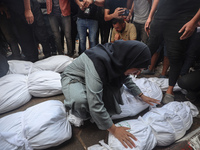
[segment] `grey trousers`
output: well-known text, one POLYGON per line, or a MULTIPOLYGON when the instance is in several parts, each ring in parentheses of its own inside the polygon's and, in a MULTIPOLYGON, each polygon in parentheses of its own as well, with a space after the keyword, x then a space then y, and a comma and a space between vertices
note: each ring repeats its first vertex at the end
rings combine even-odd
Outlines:
POLYGON ((62 76, 61 82, 62 84, 62 90, 64 94, 65 98, 65 99, 64 103, 67 109, 71 109, 72 110, 72 114, 83 119, 87 119, 91 117, 100 129, 105 130, 111 127, 113 123, 111 119, 109 114, 104 106, 104 102, 102 101, 103 91, 103 84, 94 66, 92 61, 89 59, 87 55, 83 53, 83 54, 76 59, 68 66, 67 67, 61 76, 62 76))

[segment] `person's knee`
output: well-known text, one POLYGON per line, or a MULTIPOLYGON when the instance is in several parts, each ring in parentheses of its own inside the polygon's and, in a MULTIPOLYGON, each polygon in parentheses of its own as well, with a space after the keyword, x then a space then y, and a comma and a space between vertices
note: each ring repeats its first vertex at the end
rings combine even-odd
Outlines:
POLYGON ((88 104, 86 100, 78 96, 74 97, 73 98, 74 103, 73 106, 74 104, 74 109, 77 110, 79 110, 84 111, 84 110, 88 104))
POLYGON ((181 88, 186 89, 188 86, 188 81, 186 77, 184 76, 183 76, 179 78, 177 82, 178 82, 178 84, 181 88))

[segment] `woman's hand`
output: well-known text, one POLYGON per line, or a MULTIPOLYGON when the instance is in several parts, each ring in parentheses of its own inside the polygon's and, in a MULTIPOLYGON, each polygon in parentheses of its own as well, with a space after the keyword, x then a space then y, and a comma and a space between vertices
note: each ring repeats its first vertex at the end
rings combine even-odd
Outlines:
POLYGON ((144 95, 141 96, 141 97, 144 102, 148 103, 148 104, 153 106, 155 104, 153 103, 160 104, 160 101, 146 96, 144 95))
POLYGON ((117 127, 113 124, 108 130, 110 132, 120 141, 125 148, 131 147, 130 148, 136 147, 134 142, 133 141, 133 140, 137 141, 136 137, 132 135, 132 134, 127 131, 128 130, 131 128, 123 127, 117 127))

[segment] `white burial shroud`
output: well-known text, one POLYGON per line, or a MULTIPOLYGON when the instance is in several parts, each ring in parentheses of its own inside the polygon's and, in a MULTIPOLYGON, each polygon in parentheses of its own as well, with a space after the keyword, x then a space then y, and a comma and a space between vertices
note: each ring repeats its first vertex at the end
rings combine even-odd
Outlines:
MULTIPOLYGON (((113 114, 112 119, 117 119, 126 117, 135 116, 136 115, 150 106, 150 107, 154 107, 156 105, 152 106, 151 106, 143 101, 140 97, 136 96, 133 96, 125 86, 123 93, 122 94, 122 98, 124 105, 120 105, 122 112, 119 114, 114 115, 113 114)), ((162 97, 162 92, 160 88, 154 83, 150 81, 145 78, 138 79, 132 78, 133 82, 137 83, 136 84, 146 96, 156 99, 160 101, 161 101, 162 97)))
POLYGON ((24 150, 43 149, 58 145, 71 138, 72 134, 71 124, 68 121, 66 111, 63 103, 57 100, 50 100, 45 102, 38 104, 29 108, 24 111, 15 113, 4 117, 0 119, 0 141, 1 149, 8 150, 13 150, 15 149, 20 150, 24 150))
POLYGON ((116 138, 110 133, 109 132, 108 143, 107 145, 105 142, 100 141, 101 145, 97 144, 94 145, 89 147, 88 150, 151 150, 156 146, 167 146, 171 144, 177 140, 183 137, 188 129, 190 128, 193 122, 193 117, 197 116, 199 112, 196 106, 191 103, 192 102, 187 101, 185 102, 171 102, 165 105, 161 108, 153 108, 142 117, 140 117, 137 119, 128 120, 122 121, 116 124, 116 126, 122 126, 130 128, 129 132, 134 135, 137 139, 138 140, 133 142, 136 144, 136 148, 131 149, 129 148, 126 149, 117 138, 116 138))
POLYGON ((52 71, 60 73, 64 71, 64 70, 74 59, 64 55, 59 55, 55 56, 52 56, 48 58, 42 60, 36 61, 38 62, 33 63, 29 61, 13 60, 9 60, 8 62, 9 66, 9 70, 7 74, 21 74, 28 75, 30 73, 38 71, 52 71))

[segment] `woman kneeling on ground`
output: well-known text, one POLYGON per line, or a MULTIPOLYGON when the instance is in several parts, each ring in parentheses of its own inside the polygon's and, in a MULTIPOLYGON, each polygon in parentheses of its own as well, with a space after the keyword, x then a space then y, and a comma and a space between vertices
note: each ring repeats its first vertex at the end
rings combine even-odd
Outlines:
POLYGON ((107 43, 104 45, 99 44, 91 49, 87 50, 70 64, 66 68, 61 77, 62 86, 62 90, 66 98, 64 102, 67 109, 71 109, 72 114, 79 118, 86 119, 92 118, 97 125, 99 129, 106 130, 110 132, 127 148, 128 145, 131 148, 135 147, 133 140, 137 140, 136 137, 127 131, 130 128, 122 127, 116 127, 111 118, 109 117, 115 114, 120 114, 121 110, 119 104, 123 104, 121 96, 123 84, 129 89, 134 96, 140 96, 142 100, 151 105, 155 103, 159 104, 159 101, 149 97, 145 96, 132 80, 129 75, 132 74, 134 75, 139 73, 141 69, 146 68, 150 65, 151 55, 149 50, 147 46, 141 42, 135 41, 124 41, 120 40, 113 43, 107 43))

